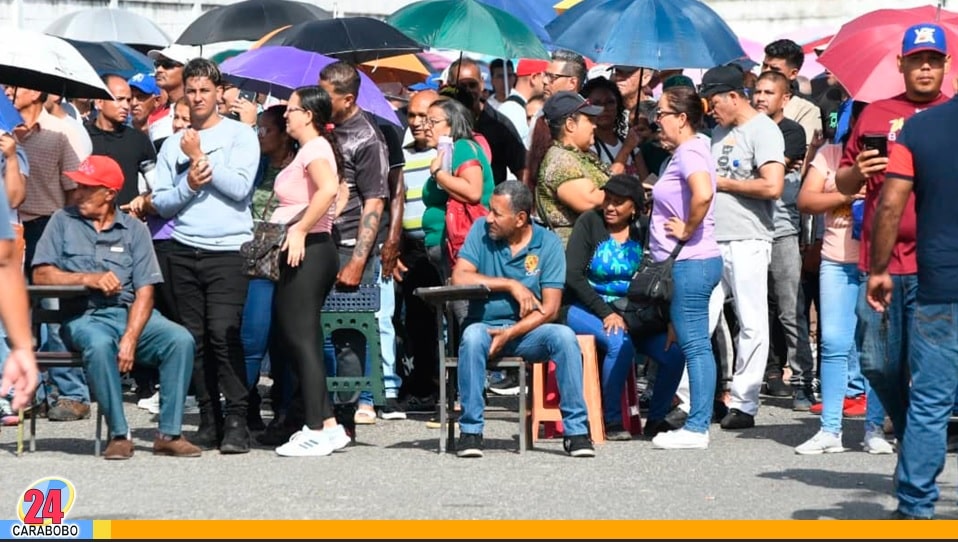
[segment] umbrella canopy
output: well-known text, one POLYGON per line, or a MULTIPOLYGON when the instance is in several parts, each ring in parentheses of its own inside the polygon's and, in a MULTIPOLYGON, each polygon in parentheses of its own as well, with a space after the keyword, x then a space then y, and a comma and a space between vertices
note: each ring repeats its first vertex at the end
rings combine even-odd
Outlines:
POLYGON ((430 47, 474 52, 504 58, 549 58, 549 54, 533 31, 513 15, 474 0, 421 0, 398 10, 387 18, 388 23, 419 42, 430 47))
POLYGON ((163 30, 150 19, 126 10, 113 8, 95 8, 81 10, 69 13, 60 17, 47 26, 44 32, 60 37, 91 42, 111 41, 132 45, 140 49, 161 48, 170 44, 171 40, 163 30))
POLYGON ((13 104, 7 97, 5 93, 0 92, 0 131, 12 132, 14 128, 24 122, 22 117, 13 104))
POLYGON ((275 33, 263 45, 288 46, 337 58, 355 64, 387 57, 422 51, 423 47, 418 43, 387 23, 368 17, 350 17, 324 20, 318 20, 300 23, 275 33))
POLYGON ((116 74, 128 79, 138 73, 153 73, 154 69, 152 60, 146 55, 122 43, 116 42, 95 42, 65 39, 69 43, 78 50, 100 76, 107 74, 116 74))
POLYGON ((114 99, 89 62, 71 45, 62 39, 54 36, 13 28, 5 28, 0 34, 0 84, 32 89, 73 98, 114 99))
POLYGON ((311 4, 290 0, 245 0, 236 3, 217 7, 205 13, 192 22, 177 39, 175 43, 191 45, 203 45, 213 43, 244 40, 249 41, 257 40, 269 32, 283 26, 296 24, 311 20, 328 19, 332 17, 331 13, 311 4))
POLYGON ((501 10, 511 14, 528 26, 536 35, 544 45, 549 46, 551 42, 551 37, 545 29, 546 25, 556 17, 556 13, 552 6, 553 0, 527 0, 523 1, 509 0, 478 0, 482 3, 501 10))
POLYGON ((598 0, 590 2, 583 2, 571 8, 547 26, 555 46, 571 49, 597 62, 656 69, 693 68, 710 68, 746 56, 737 36, 719 15, 700 0, 598 0))
POLYGON ((561 15, 571 8, 580 3, 583 0, 562 0, 552 6, 556 13, 561 15))
MULTIPOLYGON (((886 9, 870 12, 846 23, 833 38, 819 60, 840 82, 854 99, 869 102, 890 97, 905 92, 904 80, 898 69, 897 58, 901 51, 902 36, 911 25, 935 21, 938 15, 935 7, 925 6, 911 9, 886 9)), ((958 42, 958 14, 942 10, 938 24, 944 29, 947 41, 953 49, 958 42)), ((953 62, 950 73, 946 75, 942 91, 949 95, 954 95, 951 83, 958 74, 958 66, 953 62)))
POLYGON ((371 61, 358 65, 360 69, 366 73, 376 84, 383 83, 395 82, 408 86, 425 81, 431 74, 428 68, 424 65, 422 60, 414 54, 407 54, 398 56, 371 61))
MULTIPOLYGON (((325 67, 338 59, 286 46, 266 46, 240 54, 225 61, 220 67, 224 75, 239 88, 265 93, 281 98, 288 98, 295 89, 303 86, 316 85, 321 71, 325 67)), ((360 71, 361 84, 357 102, 363 109, 384 119, 398 126, 402 126, 390 104, 369 77, 360 71)))

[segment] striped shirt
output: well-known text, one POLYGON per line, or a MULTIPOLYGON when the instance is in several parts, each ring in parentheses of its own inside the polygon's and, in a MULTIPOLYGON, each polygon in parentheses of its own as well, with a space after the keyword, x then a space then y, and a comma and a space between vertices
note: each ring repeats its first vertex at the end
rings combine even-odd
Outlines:
MULTIPOLYGON (((403 147, 405 163, 403 171, 405 187, 405 199, 403 219, 403 227, 405 235, 415 239, 423 239, 425 234, 422 228, 422 220, 425 209, 425 205, 422 200, 423 188, 430 176, 429 169, 438 152, 434 149, 428 149, 424 151, 416 151, 413 143, 409 143, 403 147)), ((407 140, 411 139, 407 135, 407 140)))
POLYGON ((30 170, 29 180, 26 184, 26 198, 19 210, 21 219, 25 221, 48 216, 65 206, 67 201, 66 193, 76 189, 76 184, 62 173, 77 170, 82 159, 71 145, 70 132, 73 128, 64 120, 55 117, 42 109, 35 125, 25 133, 18 133, 19 143, 27 154, 30 170))

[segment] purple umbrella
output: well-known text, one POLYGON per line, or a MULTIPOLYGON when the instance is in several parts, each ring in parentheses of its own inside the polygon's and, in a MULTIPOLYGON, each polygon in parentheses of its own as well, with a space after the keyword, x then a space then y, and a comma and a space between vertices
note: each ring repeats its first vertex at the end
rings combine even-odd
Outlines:
MULTIPOLYGON (((337 61, 337 59, 287 46, 267 46, 245 52, 223 62, 220 66, 221 71, 232 83, 241 88, 269 94, 282 99, 287 99, 296 88, 318 84, 320 71, 326 66, 337 61)), ((383 94, 368 76, 360 72, 361 82, 357 103, 361 108, 398 126, 402 125, 392 107, 383 94)))

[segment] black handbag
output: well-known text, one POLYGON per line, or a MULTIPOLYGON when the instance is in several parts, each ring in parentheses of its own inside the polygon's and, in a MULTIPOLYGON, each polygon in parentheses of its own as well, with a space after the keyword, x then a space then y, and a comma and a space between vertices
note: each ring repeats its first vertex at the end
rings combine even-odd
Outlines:
POLYGON ((646 252, 639 267, 631 279, 627 294, 628 299, 639 302, 650 303, 661 303, 668 304, 671 300, 674 287, 673 283, 672 270, 675 259, 685 244, 685 241, 679 241, 669 257, 660 262, 654 262, 650 252, 646 252))
POLYGON ((280 277, 281 249, 285 241, 288 227, 299 220, 305 213, 305 209, 301 212, 288 223, 284 224, 267 222, 266 217, 275 194, 271 194, 260 218, 254 223, 253 234, 253 239, 244 243, 240 248, 240 254, 242 258, 242 273, 248 277, 278 281, 280 277))
POLYGON ((281 248, 285 240, 287 227, 285 224, 272 223, 260 220, 255 223, 253 230, 253 239, 243 244, 240 249, 240 254, 243 260, 243 274, 253 278, 267 279, 273 281, 278 281, 280 276, 281 248))
POLYGON ((666 332, 670 321, 670 306, 666 303, 655 303, 636 301, 625 298, 621 298, 610 304, 614 311, 621 316, 626 325, 626 329, 633 338, 637 338, 655 335, 666 332))

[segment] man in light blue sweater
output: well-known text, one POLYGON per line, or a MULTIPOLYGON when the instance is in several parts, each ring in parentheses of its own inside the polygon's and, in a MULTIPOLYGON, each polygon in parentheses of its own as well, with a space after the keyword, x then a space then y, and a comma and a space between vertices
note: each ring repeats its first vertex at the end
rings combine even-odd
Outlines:
POLYGON ((252 238, 252 221, 249 207, 260 151, 256 134, 247 126, 217 114, 217 103, 221 87, 221 74, 214 63, 201 58, 190 61, 184 69, 185 95, 190 104, 191 127, 168 138, 159 152, 155 174, 155 185, 151 203, 163 218, 174 218, 173 234, 174 248, 170 256, 171 282, 181 322, 193 335, 196 343, 193 383, 201 413, 200 427, 192 442, 206 448, 219 448, 224 455, 249 452, 250 439, 246 421, 248 394, 245 378, 245 364, 240 338, 241 317, 249 281, 241 271, 240 245, 252 238), (217 400, 221 392, 226 400, 225 411, 217 400))

